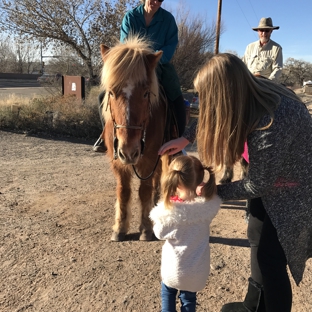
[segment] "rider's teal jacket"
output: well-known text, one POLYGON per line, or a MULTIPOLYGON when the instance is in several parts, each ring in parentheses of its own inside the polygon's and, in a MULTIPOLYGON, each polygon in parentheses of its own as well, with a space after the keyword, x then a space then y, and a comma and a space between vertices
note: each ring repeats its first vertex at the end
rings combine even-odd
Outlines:
POLYGON ((174 67, 170 62, 171 58, 172 58, 178 43, 178 29, 173 15, 160 7, 155 14, 149 26, 147 28, 145 22, 143 5, 141 5, 127 12, 124 17, 122 22, 120 34, 120 41, 124 42, 130 34, 139 34, 143 37, 147 37, 152 43, 152 48, 156 51, 162 50, 164 52, 157 68, 157 75, 161 84, 164 87, 166 95, 171 102, 183 95, 182 94, 178 77, 174 67))
POLYGON ((147 28, 144 17, 144 12, 143 5, 141 5, 127 12, 124 17, 122 22, 120 36, 120 41, 123 43, 130 33, 140 34, 142 36, 146 36, 152 41, 153 45, 152 47, 155 51, 162 50, 163 54, 160 62, 164 64, 168 63, 171 59, 174 53, 178 43, 178 29, 176 24, 175 19, 171 13, 165 10, 160 7, 155 14, 152 21, 147 28))

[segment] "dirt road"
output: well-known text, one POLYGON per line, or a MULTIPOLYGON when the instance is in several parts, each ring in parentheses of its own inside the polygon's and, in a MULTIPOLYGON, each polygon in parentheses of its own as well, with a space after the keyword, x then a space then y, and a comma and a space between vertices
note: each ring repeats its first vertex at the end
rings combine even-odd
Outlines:
MULTIPOLYGON (((67 312, 134 311, 139 312, 160 311, 160 271, 161 241, 146 242, 138 241, 138 206, 135 196, 133 200, 133 218, 130 232, 125 241, 121 243, 111 242, 110 238, 114 215, 115 183, 109 167, 109 162, 103 155, 92 152, 92 142, 40 138, 0 131, 0 310, 2 312, 40 311, 45 312, 67 312)), ((243 299, 249 275, 249 250, 246 234, 245 210, 242 204, 232 207, 223 206, 213 223, 211 229, 211 273, 205 289, 198 293, 198 302, 197 311, 218 312, 224 303, 243 299)), ((301 287, 297 287, 292 283, 294 296, 293 312, 312 312, 312 261, 309 259, 301 287)))

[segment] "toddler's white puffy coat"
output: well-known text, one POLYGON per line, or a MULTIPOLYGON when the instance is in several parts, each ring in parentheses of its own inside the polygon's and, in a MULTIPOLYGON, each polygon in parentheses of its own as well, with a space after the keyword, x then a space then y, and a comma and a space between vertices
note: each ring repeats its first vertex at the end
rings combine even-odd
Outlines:
POLYGON ((221 200, 216 194, 211 200, 207 201, 202 197, 198 197, 192 202, 173 203, 174 207, 170 210, 164 208, 163 202, 158 203, 156 207, 154 207, 150 213, 150 217, 154 224, 154 232, 156 237, 162 240, 166 240, 163 246, 162 251, 161 278, 164 284, 170 287, 181 290, 196 292, 204 288, 210 271, 210 249, 209 245, 210 225, 211 221, 216 215, 220 208, 221 200))

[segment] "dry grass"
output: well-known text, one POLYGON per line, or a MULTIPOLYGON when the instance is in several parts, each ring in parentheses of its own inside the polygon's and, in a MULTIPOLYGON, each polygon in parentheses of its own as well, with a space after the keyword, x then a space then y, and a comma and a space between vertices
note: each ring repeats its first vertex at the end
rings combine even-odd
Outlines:
POLYGON ((101 125, 98 110, 98 102, 97 98, 99 93, 99 88, 94 86, 88 93, 85 100, 79 100, 73 96, 63 96, 56 92, 50 95, 30 98, 24 98, 13 95, 0 100, 0 129, 31 133, 42 133, 51 135, 80 137, 87 138, 97 138, 101 130, 101 125))
POLYGON ((20 96, 18 96, 14 94, 10 94, 8 97, 1 99, 0 100, 0 107, 11 107, 11 105, 17 105, 21 106, 28 105, 30 101, 34 99, 35 97, 35 96, 32 98, 31 99, 20 96))
MULTIPOLYGON (((31 98, 20 97, 15 95, 0 99, 0 130, 6 130, 37 134, 47 134, 53 136, 70 136, 89 139, 97 139, 101 131, 101 125, 98 110, 98 96, 100 92, 99 87, 93 87, 87 91, 86 99, 84 101, 78 100, 72 96, 63 97, 57 88, 50 88, 47 96, 34 96, 31 98)), ((302 92, 302 88, 294 91, 299 95, 312 114, 312 95, 307 94, 302 92)))

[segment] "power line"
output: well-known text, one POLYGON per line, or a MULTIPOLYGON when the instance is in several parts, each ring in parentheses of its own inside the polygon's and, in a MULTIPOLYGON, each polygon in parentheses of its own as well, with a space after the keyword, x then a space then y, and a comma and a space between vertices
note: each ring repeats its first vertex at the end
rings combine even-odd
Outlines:
POLYGON ((249 22, 244 13, 238 1, 239 0, 236 0, 237 3, 241 11, 245 18, 245 19, 250 27, 251 28, 252 28, 250 24, 249 23, 249 22))
MULTIPOLYGON (((237 3, 242 13, 245 18, 245 19, 248 24, 251 29, 252 27, 249 22, 240 5, 238 1, 239 0, 236 0, 237 3)), ((249 1, 250 3, 253 11, 257 19, 258 19, 253 7, 250 1, 250 0, 249 1)), ((256 37, 258 38, 257 35, 256 37)))

